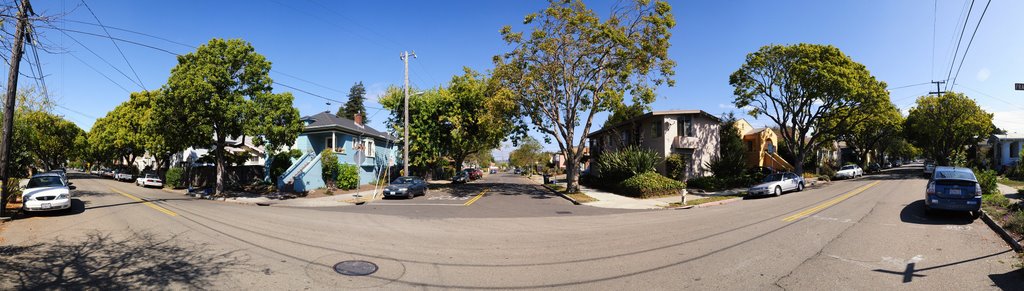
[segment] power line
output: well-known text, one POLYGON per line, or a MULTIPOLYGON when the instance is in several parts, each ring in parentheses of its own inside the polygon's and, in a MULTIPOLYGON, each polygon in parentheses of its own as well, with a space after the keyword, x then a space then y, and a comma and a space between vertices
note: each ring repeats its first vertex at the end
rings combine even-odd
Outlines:
POLYGON ((964 20, 964 24, 962 29, 960 31, 960 35, 957 41, 956 47, 953 53, 953 59, 952 59, 949 71, 945 80, 948 82, 952 74, 952 70, 956 63, 956 56, 959 51, 960 44, 962 43, 963 33, 965 32, 967 23, 968 23, 970 15, 973 9, 974 0, 972 0, 970 6, 970 7, 967 11, 967 16, 964 20))
POLYGON ((889 90, 894 90, 912 87, 926 85, 932 83, 930 82, 922 82, 924 83, 920 83, 914 84, 901 86, 897 87, 887 89, 889 90))
POLYGON ((973 88, 965 86, 961 84, 954 84, 966 89, 973 91, 982 95, 1002 102, 1010 105, 1019 109, 1024 110, 1024 107, 1023 107, 1018 104, 1002 99, 973 88))
POLYGON ((62 30, 58 30, 66 36, 84 48, 105 63, 118 72, 123 76, 128 79, 133 83, 137 85, 145 91, 145 87, 138 83, 135 83, 135 81, 125 73, 119 69, 97 53, 69 34, 62 30))
POLYGON ((85 117, 94 119, 98 119, 100 118, 87 114, 78 111, 64 106, 58 103, 54 102, 54 106, 58 107, 69 112, 75 113, 85 117))
POLYGON ((89 64, 77 56, 72 53, 68 52, 67 54, 71 56, 86 66, 102 76, 123 90, 127 93, 131 93, 131 91, 127 89, 123 86, 115 81, 111 78, 99 70, 89 64))
POLYGON ((935 61, 936 39, 937 14, 937 1, 939 0, 934 0, 933 5, 933 40, 931 70, 931 79, 935 79, 935 61))
MULTIPOLYGON (((158 36, 146 33, 133 30, 115 27, 114 26, 102 25, 103 27, 114 30, 135 34, 144 36, 164 41, 170 43, 189 48, 194 49, 197 47, 195 46, 179 42, 173 40, 158 36)), ((67 19, 59 19, 58 21, 63 21, 94 26, 102 26, 99 24, 82 21, 67 19)))
POLYGON ((133 73, 139 83, 143 88, 145 90, 144 82, 141 79, 117 43, 110 34, 106 27, 102 23, 94 12, 86 2, 85 0, 80 0, 100 26, 110 39, 111 41, 133 73))
POLYGON ((952 84, 950 84, 950 88, 956 85, 956 81, 961 70, 965 59, 967 55, 982 21, 987 11, 987 9, 991 3, 991 0, 989 0, 986 5, 978 21, 970 39, 963 55, 961 58, 960 64, 954 76, 952 84))

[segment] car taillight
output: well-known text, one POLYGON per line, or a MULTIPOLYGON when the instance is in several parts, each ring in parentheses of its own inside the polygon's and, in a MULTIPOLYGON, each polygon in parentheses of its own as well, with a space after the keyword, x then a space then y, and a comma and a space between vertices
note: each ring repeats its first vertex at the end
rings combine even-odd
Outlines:
POLYGON ((977 197, 981 197, 979 196, 983 195, 983 191, 981 185, 978 183, 976 183, 975 189, 976 187, 976 191, 975 193, 977 197))
POLYGON ((930 195, 934 195, 936 191, 934 182, 929 182, 928 186, 927 187, 926 194, 930 195))

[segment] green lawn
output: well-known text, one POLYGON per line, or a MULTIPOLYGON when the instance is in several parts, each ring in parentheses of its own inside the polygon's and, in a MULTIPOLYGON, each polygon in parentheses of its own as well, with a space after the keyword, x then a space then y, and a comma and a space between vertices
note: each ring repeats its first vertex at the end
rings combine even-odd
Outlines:
POLYGON ((998 183, 1013 187, 1019 189, 1024 189, 1024 181, 1017 180, 1008 178, 1007 177, 999 176, 997 180, 998 183))

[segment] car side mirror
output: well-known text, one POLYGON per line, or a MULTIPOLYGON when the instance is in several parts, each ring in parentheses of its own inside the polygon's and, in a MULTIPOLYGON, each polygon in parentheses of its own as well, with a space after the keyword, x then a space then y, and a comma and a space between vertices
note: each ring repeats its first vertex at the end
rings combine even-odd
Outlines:
POLYGON ((69 190, 74 190, 78 188, 75 186, 69 186, 69 190))

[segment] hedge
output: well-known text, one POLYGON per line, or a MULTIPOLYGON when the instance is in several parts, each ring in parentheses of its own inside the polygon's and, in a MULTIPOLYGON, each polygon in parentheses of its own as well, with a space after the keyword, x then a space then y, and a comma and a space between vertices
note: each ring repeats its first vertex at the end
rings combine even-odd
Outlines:
POLYGON ((354 165, 350 164, 340 164, 339 172, 336 183, 337 188, 345 190, 350 189, 354 189, 358 187, 359 183, 358 167, 354 165))
POLYGON ((165 175, 165 186, 169 186, 171 188, 178 188, 182 187, 183 169, 178 167, 173 167, 168 170, 165 175))
POLYGON ((646 198, 678 194, 681 190, 685 188, 686 184, 663 176, 655 172, 646 172, 627 179, 620 184, 621 194, 627 196, 642 198, 646 198))

